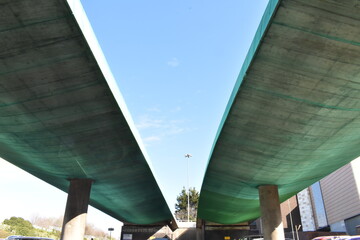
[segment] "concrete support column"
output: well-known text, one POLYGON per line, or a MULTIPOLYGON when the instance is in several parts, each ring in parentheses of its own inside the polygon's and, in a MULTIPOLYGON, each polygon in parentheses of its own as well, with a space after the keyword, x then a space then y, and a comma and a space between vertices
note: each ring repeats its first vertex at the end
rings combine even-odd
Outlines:
POLYGON ((280 207, 279 197, 278 192, 278 187, 275 185, 264 185, 258 187, 259 191, 260 206, 262 223, 264 236, 264 240, 284 240, 284 232, 281 214, 280 207))
POLYGON ((67 201, 61 235, 61 240, 83 240, 85 232, 86 220, 91 187, 92 183, 92 179, 70 179, 70 184, 67 201))

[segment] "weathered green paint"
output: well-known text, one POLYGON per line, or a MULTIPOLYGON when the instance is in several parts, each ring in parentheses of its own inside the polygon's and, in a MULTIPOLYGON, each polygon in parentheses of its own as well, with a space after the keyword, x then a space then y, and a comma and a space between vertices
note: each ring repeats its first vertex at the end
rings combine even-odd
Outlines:
POLYGON ((90 204, 95 207, 119 220, 139 224, 146 224, 172 220, 172 215, 147 162, 136 140, 122 109, 120 109, 96 60, 66 1, 58 0, 45 0, 35 1, 25 0, 23 1, 6 1, 1 4, 0 39, 0 89, 1 93, 0 104, 0 153, 2 158, 66 192, 69 185, 68 179, 90 179, 94 181, 91 189, 90 204))
POLYGON ((255 219, 260 215, 259 206, 258 185, 278 185, 280 201, 283 201, 352 160, 360 155, 360 100, 360 48, 359 44, 360 28, 359 6, 356 1, 306 0, 282 0, 277 8, 271 6, 278 1, 270 1, 267 14, 274 10, 274 19, 265 18, 258 29, 268 29, 263 37, 257 35, 254 40, 256 47, 250 49, 246 62, 241 71, 218 131, 205 175, 200 195, 198 217, 210 221, 228 224, 255 219))

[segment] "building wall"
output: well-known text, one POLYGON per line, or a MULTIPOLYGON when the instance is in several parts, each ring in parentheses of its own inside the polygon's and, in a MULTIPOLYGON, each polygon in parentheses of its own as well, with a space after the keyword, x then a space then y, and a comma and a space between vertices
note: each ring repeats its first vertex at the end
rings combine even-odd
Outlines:
POLYGON ((360 159, 356 159, 351 163, 344 166, 338 170, 329 175, 320 181, 327 217, 328 223, 331 225, 342 221, 360 214, 359 180, 360 170, 360 163, 360 159))
POLYGON ((358 225, 360 230, 360 215, 358 215, 356 216, 345 220, 345 225, 347 233, 351 235, 355 235, 359 234, 357 228, 358 225))
POLYGON ((353 170, 354 177, 356 185, 357 185, 357 191, 360 196, 360 158, 355 160, 350 163, 353 170))
POLYGON ((312 201, 311 200, 309 188, 306 188, 297 194, 298 201, 300 212, 302 227, 303 231, 315 231, 316 229, 315 221, 313 211, 312 201))
POLYGON ((124 225, 122 228, 121 236, 121 240, 144 240, 154 238, 163 238, 167 237, 172 238, 172 233, 171 229, 167 226, 163 226, 137 225, 124 225))
POLYGON ((286 232, 290 232, 294 231, 295 233, 295 227, 301 225, 302 225, 301 220, 298 203, 297 198, 298 197, 294 196, 283 202, 280 206, 281 210, 282 218, 284 230, 286 232))
POLYGON ((315 182, 309 189, 311 194, 311 199, 313 207, 313 211, 316 228, 316 229, 320 229, 328 226, 327 218, 324 203, 321 187, 319 182, 315 182))
POLYGON ((330 224, 330 228, 332 232, 346 232, 346 228, 345 223, 342 219, 341 221, 334 223, 330 224))
POLYGON ((282 203, 281 202, 280 209, 281 207, 282 220, 284 229, 290 228, 291 230, 291 223, 292 219, 288 218, 288 216, 292 215, 292 212, 297 206, 296 196, 294 196, 290 198, 282 203))

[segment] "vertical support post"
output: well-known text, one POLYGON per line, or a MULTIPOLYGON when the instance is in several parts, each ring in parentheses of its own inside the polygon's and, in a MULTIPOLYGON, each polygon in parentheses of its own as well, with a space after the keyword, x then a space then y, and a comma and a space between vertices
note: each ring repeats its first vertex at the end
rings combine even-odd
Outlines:
POLYGON ((198 228, 195 228, 196 232, 196 240, 202 240, 202 230, 198 228))
POLYGON ((206 231, 205 226, 206 228, 205 220, 202 220, 202 239, 200 240, 205 240, 206 239, 205 235, 206 231))
POLYGON ((259 193, 260 204, 262 224, 264 233, 264 240, 284 240, 284 232, 281 214, 279 198, 278 191, 278 187, 275 185, 264 185, 258 187, 259 193))
POLYGON ((61 240, 83 240, 85 232, 86 220, 91 187, 92 183, 92 179, 70 179, 70 184, 67 201, 61 235, 61 240))
POLYGON ((205 220, 198 218, 197 217, 196 224, 196 240, 202 240, 206 239, 204 237, 205 223, 204 225, 205 220))
POLYGON ((292 231, 293 240, 295 240, 294 229, 293 221, 292 216, 292 210, 290 206, 290 199, 287 200, 289 210, 290 218, 291 227, 292 231))

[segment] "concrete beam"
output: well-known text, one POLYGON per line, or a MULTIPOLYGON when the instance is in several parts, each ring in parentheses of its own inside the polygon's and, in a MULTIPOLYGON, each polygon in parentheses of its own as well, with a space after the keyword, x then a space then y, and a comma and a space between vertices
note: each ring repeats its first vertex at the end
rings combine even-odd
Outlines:
POLYGON ((70 184, 67 201, 61 235, 61 240, 83 240, 85 232, 86 220, 91 188, 92 183, 92 179, 70 179, 70 184))
POLYGON ((281 213, 280 208, 280 204, 278 192, 278 187, 275 185, 264 185, 258 187, 260 203, 261 215, 264 237, 265 240, 285 240, 281 213))
POLYGON ((175 219, 176 218, 171 218, 173 219, 169 220, 167 224, 172 231, 175 231, 178 227, 177 223, 175 219))

